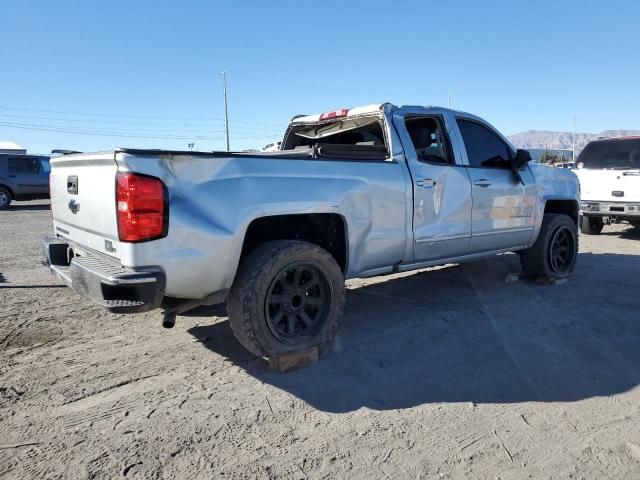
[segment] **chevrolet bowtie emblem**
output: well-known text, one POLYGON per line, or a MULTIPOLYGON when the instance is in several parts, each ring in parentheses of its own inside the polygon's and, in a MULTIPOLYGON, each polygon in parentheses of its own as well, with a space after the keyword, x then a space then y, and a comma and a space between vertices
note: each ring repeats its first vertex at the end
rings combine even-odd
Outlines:
POLYGON ((68 206, 72 213, 76 214, 79 210, 80 206, 79 202, 78 204, 73 198, 69 203, 68 206))

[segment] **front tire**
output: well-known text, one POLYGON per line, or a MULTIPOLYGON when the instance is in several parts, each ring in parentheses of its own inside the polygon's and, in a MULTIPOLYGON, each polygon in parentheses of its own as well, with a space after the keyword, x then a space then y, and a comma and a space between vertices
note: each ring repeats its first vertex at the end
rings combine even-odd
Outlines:
POLYGON ((8 209, 10 205, 12 200, 12 196, 10 191, 3 187, 0 187, 0 210, 8 209))
POLYGON ((268 242, 258 247, 242 261, 228 299, 228 314, 232 331, 240 343, 255 355, 263 357, 272 357, 285 353, 322 345, 333 341, 343 315, 345 302, 344 278, 340 268, 333 257, 324 249, 314 244, 301 241, 281 240, 268 242))
POLYGON ((581 225, 581 232, 585 234, 592 235, 597 235, 601 233, 604 227, 604 223, 602 219, 598 217, 592 217, 582 216, 581 225))
POLYGON ((543 276, 551 278, 563 278, 568 276, 574 271, 578 252, 578 237, 577 228, 574 222, 569 216, 561 214, 545 214, 537 240, 531 248, 522 251, 520 257, 523 270, 526 276, 543 276))

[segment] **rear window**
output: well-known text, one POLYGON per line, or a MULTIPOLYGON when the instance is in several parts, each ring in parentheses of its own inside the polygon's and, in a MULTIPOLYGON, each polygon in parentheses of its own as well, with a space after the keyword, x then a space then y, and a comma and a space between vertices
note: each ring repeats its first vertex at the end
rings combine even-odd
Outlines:
POLYGON ((425 162, 444 163, 453 163, 448 151, 448 143, 445 136, 441 120, 434 117, 409 117, 405 118, 405 126, 413 144, 418 160, 425 162))
POLYGON ((51 172, 50 158, 48 157, 40 157, 40 161, 43 173, 48 174, 51 172))
POLYGON ((386 159, 388 150, 381 120, 376 117, 363 117, 325 122, 310 125, 306 124, 292 126, 281 149, 285 151, 315 151, 314 156, 333 158, 356 159, 386 159))
POLYGON ((577 168, 594 169, 640 169, 640 138, 634 139, 596 141, 589 143, 580 154, 576 162, 577 168))

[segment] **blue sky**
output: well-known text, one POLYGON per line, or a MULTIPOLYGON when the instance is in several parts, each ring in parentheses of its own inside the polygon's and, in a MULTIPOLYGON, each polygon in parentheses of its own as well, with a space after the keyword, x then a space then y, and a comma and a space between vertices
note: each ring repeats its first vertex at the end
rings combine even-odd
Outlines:
POLYGON ((447 92, 453 92, 453 107, 483 116, 507 135, 530 129, 570 130, 576 112, 579 132, 594 132, 615 128, 640 128, 640 56, 639 52, 640 2, 634 1, 403 1, 246 2, 242 1, 78 0, 0 0, 0 140, 14 140, 35 153, 55 148, 98 150, 121 146, 185 148, 192 140, 200 151, 224 148, 221 71, 229 71, 229 109, 232 149, 259 147, 279 137, 292 115, 381 102, 447 106, 447 92))

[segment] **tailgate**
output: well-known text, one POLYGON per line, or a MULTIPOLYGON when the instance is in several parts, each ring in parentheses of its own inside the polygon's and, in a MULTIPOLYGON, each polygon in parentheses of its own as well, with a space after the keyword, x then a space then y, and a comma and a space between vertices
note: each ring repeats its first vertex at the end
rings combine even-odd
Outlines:
POLYGON ((50 176, 51 194, 51 206, 53 217, 55 234, 78 244, 109 255, 118 258, 118 232, 116 210, 115 188, 117 167, 113 152, 106 153, 67 155, 51 158, 52 171, 50 176))
POLYGON ((583 200, 594 201, 629 202, 640 202, 640 172, 632 170, 627 171, 621 170, 608 170, 582 169, 576 171, 580 181, 581 187, 581 196, 583 200))

